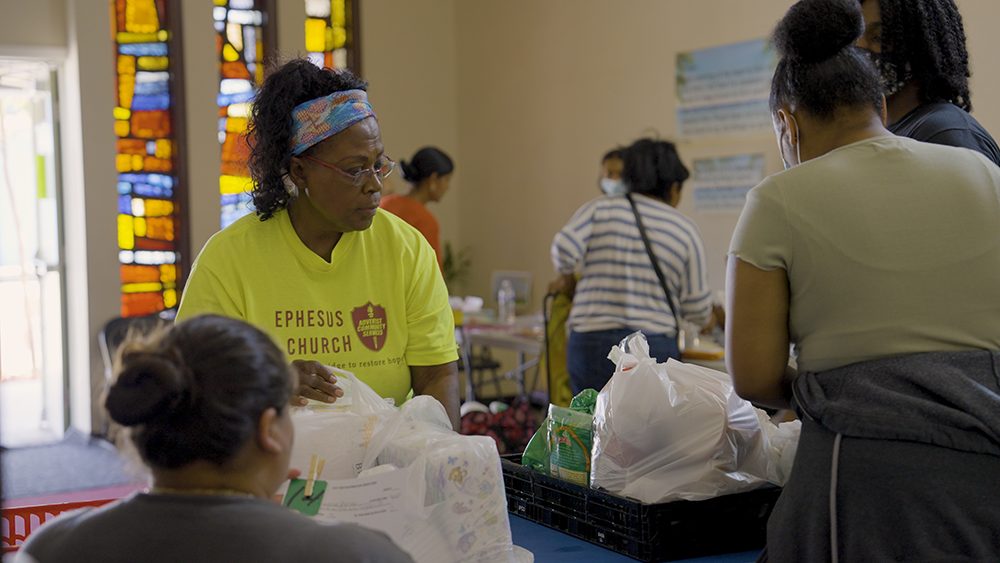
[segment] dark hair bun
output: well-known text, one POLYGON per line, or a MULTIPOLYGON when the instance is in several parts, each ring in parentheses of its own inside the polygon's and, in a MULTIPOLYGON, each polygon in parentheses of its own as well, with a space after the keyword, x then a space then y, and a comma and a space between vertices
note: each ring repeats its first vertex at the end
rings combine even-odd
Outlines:
POLYGON ((414 165, 402 158, 399 163, 403 179, 409 182, 414 182, 419 181, 419 172, 414 165))
POLYGON ((145 352, 139 353, 127 353, 123 356, 120 374, 108 390, 105 400, 105 406, 113 420, 125 426, 133 426, 149 422, 173 410, 179 402, 188 386, 187 379, 179 366, 169 358, 161 354, 145 352))
POLYGON ((441 177, 451 174, 454 170, 454 161, 443 151, 435 147, 427 146, 418 150, 409 161, 401 160, 400 165, 404 179, 412 184, 418 184, 436 174, 441 177))
POLYGON ((807 63, 821 62, 836 55, 856 41, 864 33, 864 21, 858 0, 800 0, 790 8, 775 30, 773 40, 781 56, 807 63))

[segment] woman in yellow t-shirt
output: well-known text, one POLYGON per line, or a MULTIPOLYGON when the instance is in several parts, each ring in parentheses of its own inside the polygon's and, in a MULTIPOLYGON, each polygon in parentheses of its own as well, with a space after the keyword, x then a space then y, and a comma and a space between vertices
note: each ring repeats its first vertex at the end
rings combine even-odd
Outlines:
POLYGON ((434 250, 439 264, 443 263, 440 242, 440 229, 438 221, 425 205, 430 202, 439 202, 449 189, 451 176, 454 166, 452 159, 441 150, 433 147, 424 147, 416 152, 410 162, 402 159, 400 166, 404 179, 413 186, 408 194, 392 194, 382 198, 381 207, 399 217, 420 231, 434 250))
POLYGON ((245 216, 212 237, 197 258, 182 297, 178 319, 210 312, 246 320, 268 333, 291 359, 301 381, 293 401, 303 405, 310 399, 331 403, 343 394, 327 365, 351 371, 383 396, 400 404, 411 393, 431 395, 441 401, 457 425, 459 401, 453 317, 433 250, 420 233, 400 219, 379 209, 383 179, 394 170, 395 163, 385 155, 378 122, 367 98, 366 84, 349 72, 319 68, 304 60, 294 60, 277 69, 265 82, 255 100, 249 126, 251 151, 248 165, 253 181, 253 202, 256 214, 245 216))

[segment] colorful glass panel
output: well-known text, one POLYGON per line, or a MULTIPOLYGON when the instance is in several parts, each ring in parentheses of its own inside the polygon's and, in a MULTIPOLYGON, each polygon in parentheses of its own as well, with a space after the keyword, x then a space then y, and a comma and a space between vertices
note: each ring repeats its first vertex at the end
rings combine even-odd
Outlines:
POLYGON ((268 19, 259 0, 214 0, 213 16, 217 35, 216 44, 220 77, 217 101, 219 109, 218 136, 221 147, 221 158, 219 186, 221 201, 221 224, 223 228, 252 211, 250 191, 252 185, 247 164, 249 153, 246 136, 249 105, 263 81, 264 26, 268 19))
POLYGON ((113 112, 117 154, 118 233, 121 292, 121 315, 126 317, 152 314, 176 306, 179 252, 176 236, 179 219, 174 190, 176 185, 172 131, 173 107, 170 87, 172 60, 168 42, 170 35, 166 7, 169 0, 110 0, 114 30, 116 81, 116 106, 113 112))
MULTIPOLYGON (((353 0, 304 0, 306 12, 305 31, 305 46, 309 60, 318 66, 337 69, 348 68, 356 57, 349 56, 356 47, 352 30, 356 9, 353 0)), ((356 73, 359 69, 352 68, 356 73)))

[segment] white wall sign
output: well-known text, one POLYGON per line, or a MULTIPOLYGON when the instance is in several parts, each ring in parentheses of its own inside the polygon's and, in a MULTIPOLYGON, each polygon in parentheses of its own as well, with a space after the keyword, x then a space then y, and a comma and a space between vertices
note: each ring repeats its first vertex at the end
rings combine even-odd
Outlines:
POLYGON ((756 133, 769 130, 771 125, 768 101, 771 80, 777 61, 776 53, 771 43, 762 39, 677 54, 676 75, 677 114, 678 132, 681 137, 689 138, 702 136, 756 133))
POLYGON ((715 211, 726 212, 740 212, 745 202, 747 192, 764 178, 765 158, 763 154, 745 154, 739 155, 698 159, 693 160, 693 173, 689 183, 692 189, 695 210, 699 212, 715 211))

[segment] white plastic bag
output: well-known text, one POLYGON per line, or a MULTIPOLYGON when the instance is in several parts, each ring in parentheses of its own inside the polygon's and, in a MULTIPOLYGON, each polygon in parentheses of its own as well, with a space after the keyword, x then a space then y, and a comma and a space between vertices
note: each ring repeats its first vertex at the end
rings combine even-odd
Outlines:
POLYGON ((772 461, 768 468, 770 472, 767 479, 774 484, 783 486, 790 476, 793 465, 801 430, 801 421, 796 420, 775 425, 765 411, 757 409, 757 413, 760 424, 767 438, 768 455, 772 461))
POLYGON ((383 425, 372 439, 365 457, 364 467, 392 465, 407 473, 408 496, 419 503, 410 505, 406 519, 409 523, 405 531, 395 533, 387 527, 386 532, 418 562, 454 561, 507 563, 522 560, 512 545, 500 461, 495 442, 490 437, 461 435, 453 431, 443 406, 433 398, 424 396, 408 401, 393 420, 383 425))
POLYGON ((304 472, 309 466, 311 456, 315 455, 326 460, 323 477, 331 479, 344 479, 356 477, 361 469, 368 445, 377 428, 388 421, 396 411, 368 386, 361 382, 350 372, 327 366, 337 375, 339 385, 346 394, 331 405, 312 400, 308 406, 292 408, 292 419, 296 429, 295 443, 289 465, 304 472))
POLYGON ((460 435, 453 431, 444 407, 430 396, 416 396, 398 409, 387 404, 371 389, 348 372, 336 370, 341 382, 350 387, 349 402, 298 409, 292 414, 296 425, 296 442, 293 451, 293 467, 307 467, 313 453, 327 460, 321 479, 331 480, 317 518, 354 522, 383 531, 419 563, 456 562, 524 563, 532 561, 531 553, 512 545, 503 480, 495 442, 489 437, 460 435), (344 499, 347 494, 360 496, 344 499))
POLYGON ((392 406, 388 400, 380 396, 370 387, 362 382, 351 372, 331 366, 323 366, 336 376, 337 380, 336 385, 340 387, 344 395, 331 404, 315 400, 310 400, 306 408, 319 412, 349 412, 364 415, 393 412, 392 406))
POLYGON ((755 408, 737 396, 728 375, 703 367, 670 360, 659 365, 649 355, 647 342, 641 333, 634 333, 613 349, 608 357, 617 365, 614 375, 599 395, 594 417, 594 440, 590 485, 648 503, 657 503, 680 499, 700 500, 761 487, 778 475, 776 453, 771 447, 755 408))

